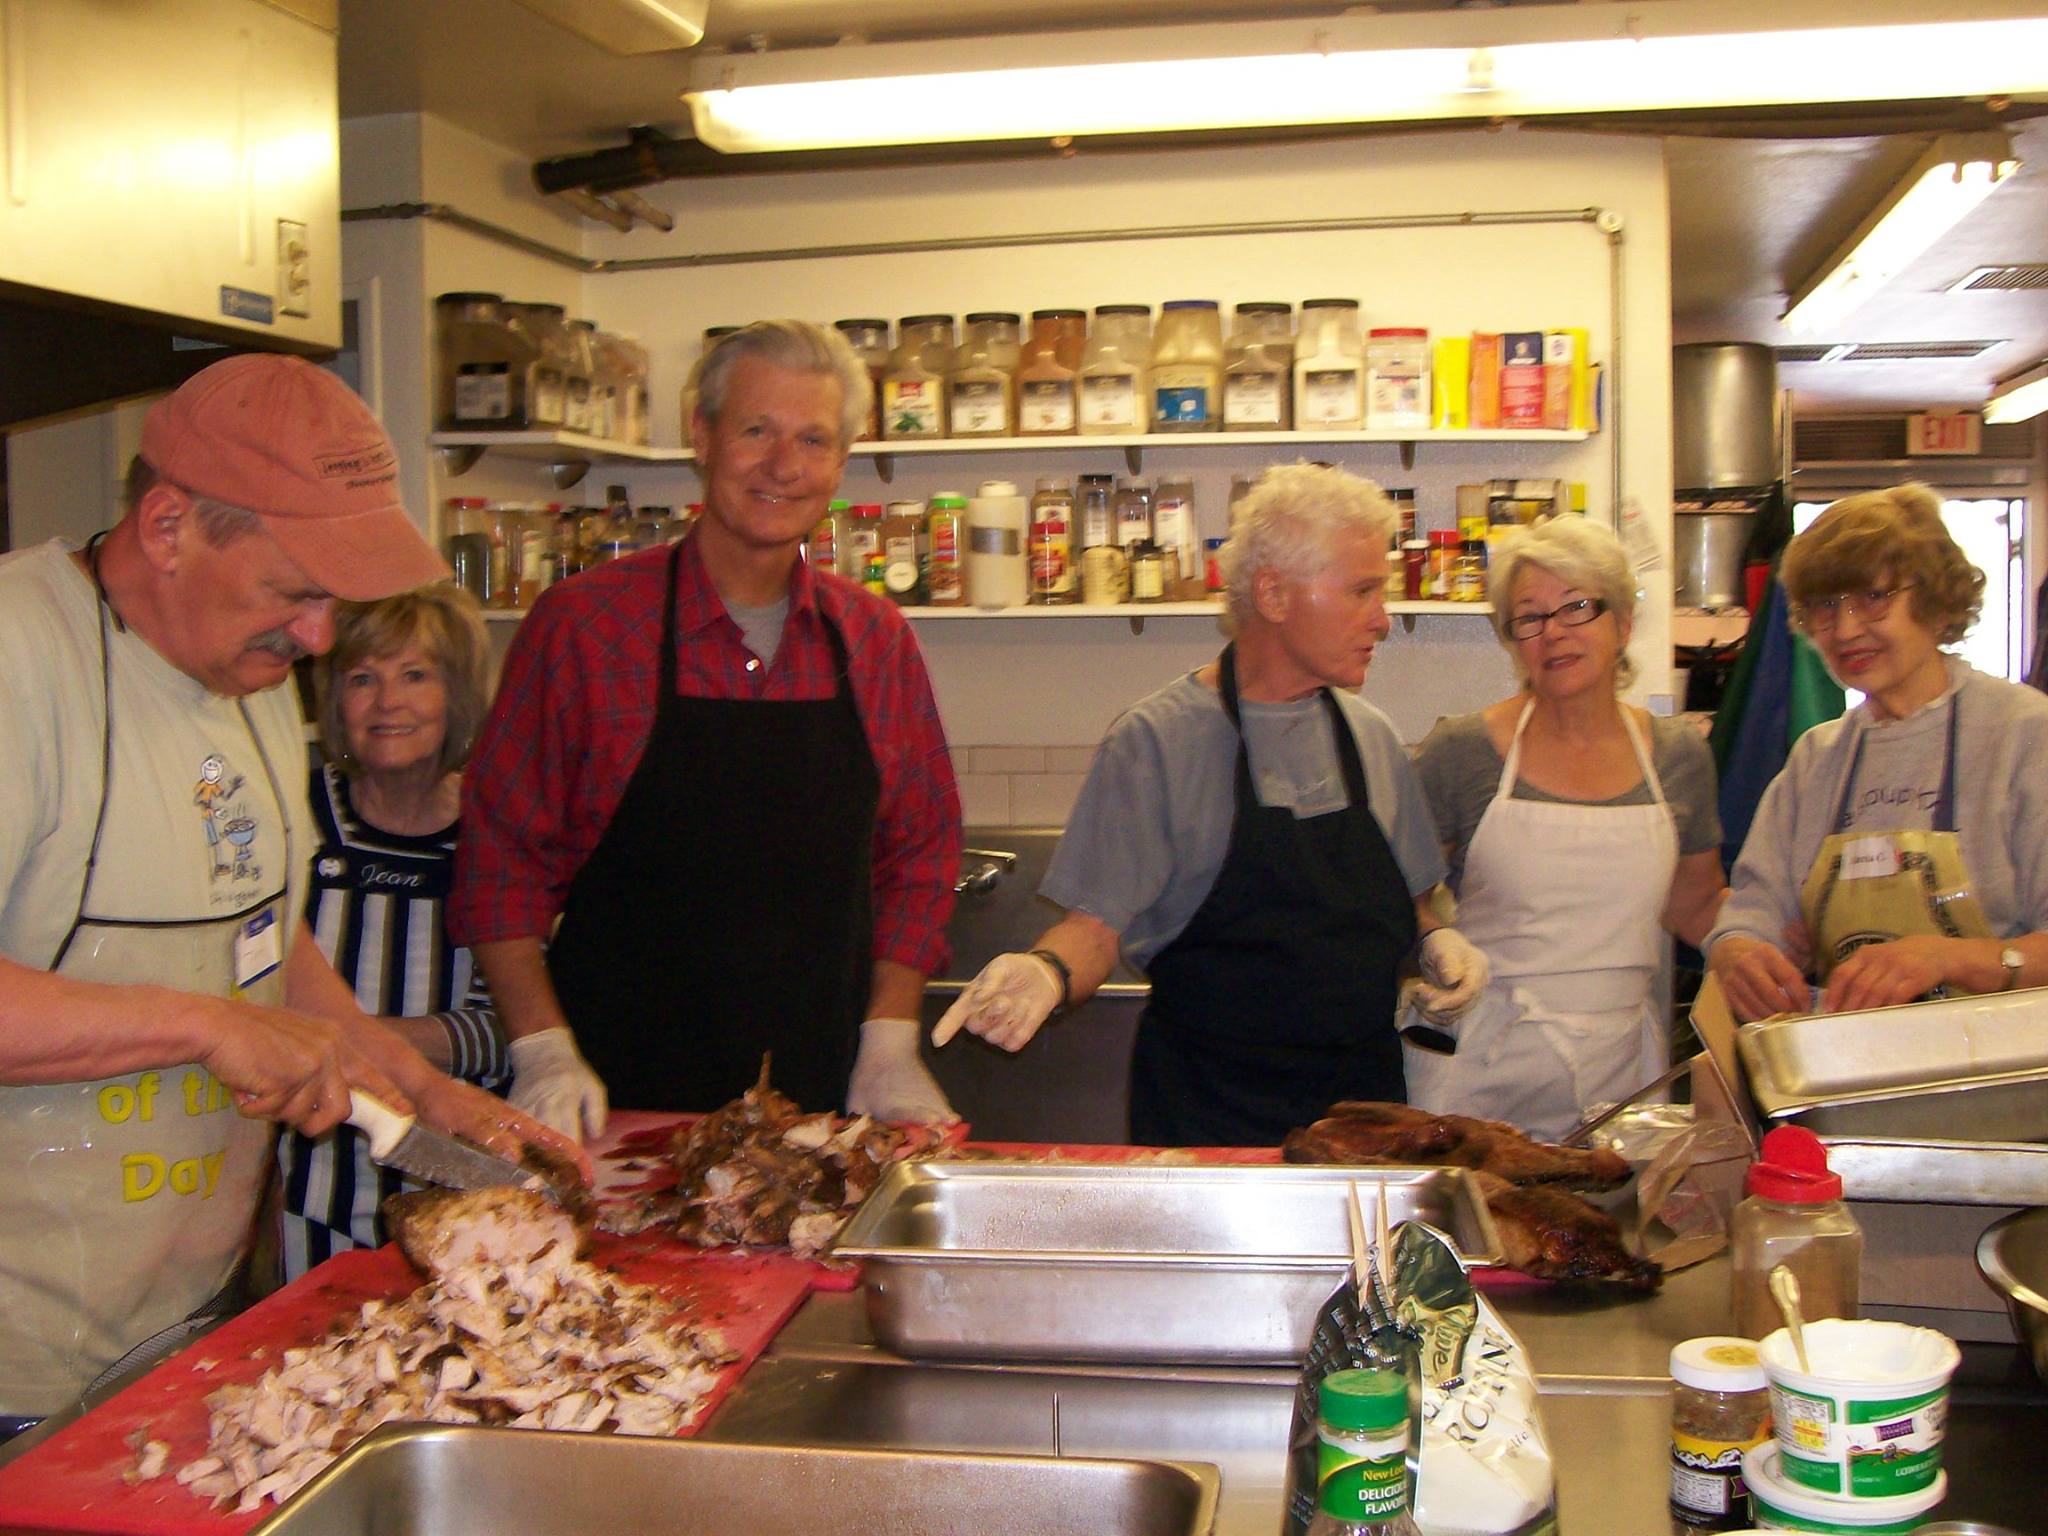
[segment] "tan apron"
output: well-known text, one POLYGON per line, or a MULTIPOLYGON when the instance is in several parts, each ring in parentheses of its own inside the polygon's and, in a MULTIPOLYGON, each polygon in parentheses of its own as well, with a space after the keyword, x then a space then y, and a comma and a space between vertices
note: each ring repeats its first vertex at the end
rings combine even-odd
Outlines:
MULTIPOLYGON (((201 1064, 184 1063, 87 1082, 0 1087, 0 1415, 32 1417, 59 1411, 125 1353, 201 1309, 222 1291, 240 1262, 268 1167, 272 1127, 240 1116, 227 1091, 201 1064)), ((106 609, 101 622, 104 727, 100 805, 73 925, 46 968, 93 982, 160 986, 275 1005, 282 1001, 293 849, 290 810, 246 704, 237 700, 240 741, 214 723, 191 722, 187 743, 168 717, 128 723, 129 731, 173 731, 151 743, 192 764, 191 775, 168 783, 115 719, 106 609), (273 944, 279 964, 258 977, 273 944)))
MULTIPOLYGON (((1849 831, 1855 783, 1867 734, 1860 731, 1838 798, 1833 827, 1813 861, 1802 890, 1802 912, 1812 944, 1816 978, 1824 984, 1837 964, 1860 948, 1911 936, 1995 938, 1976 898, 1955 829, 1955 762, 1960 694, 1951 697, 1943 770, 1929 830, 1849 831)), ((1967 989, 1951 985, 1935 989, 1933 997, 1967 993, 1967 989)))

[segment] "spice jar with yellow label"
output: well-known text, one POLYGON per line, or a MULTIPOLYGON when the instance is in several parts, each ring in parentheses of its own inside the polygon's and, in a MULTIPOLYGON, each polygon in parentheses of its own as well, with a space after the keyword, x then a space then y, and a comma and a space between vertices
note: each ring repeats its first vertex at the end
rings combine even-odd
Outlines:
POLYGON ((1770 1399, 1766 1378, 1753 1340, 1710 1336, 1683 1341, 1672 1349, 1669 1367, 1674 1380, 1670 1461, 1670 1510, 1674 1536, 1747 1529, 1751 1525, 1749 1499, 1742 1477, 1742 1454, 1771 1437, 1770 1399))

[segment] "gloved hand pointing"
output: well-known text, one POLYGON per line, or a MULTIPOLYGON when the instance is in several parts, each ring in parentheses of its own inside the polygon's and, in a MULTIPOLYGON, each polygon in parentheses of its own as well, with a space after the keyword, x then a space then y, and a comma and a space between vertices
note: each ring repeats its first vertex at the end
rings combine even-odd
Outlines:
POLYGON ((867 1114, 884 1121, 950 1125, 958 1120, 940 1087, 920 1059, 918 1046, 919 1022, 911 1018, 871 1018, 861 1025, 861 1041, 848 1088, 847 1109, 854 1115, 867 1114))
POLYGON ((508 1047, 515 1074, 509 1103, 576 1141, 601 1134, 607 1119, 608 1099, 605 1085, 580 1054, 568 1026, 556 1026, 511 1040, 508 1047))
POLYGON ((1412 994, 1418 1011, 1433 1024, 1448 1025, 1460 1017, 1476 1002, 1490 978, 1490 965, 1484 953, 1453 928, 1440 926, 1421 938, 1418 957, 1421 977, 1412 994))
POLYGON ((1048 963, 1032 954, 1008 953, 994 957, 954 1002, 934 1028, 931 1043, 942 1047, 962 1028, 1014 1053, 1027 1043, 1061 1002, 1064 989, 1060 978, 1048 963))

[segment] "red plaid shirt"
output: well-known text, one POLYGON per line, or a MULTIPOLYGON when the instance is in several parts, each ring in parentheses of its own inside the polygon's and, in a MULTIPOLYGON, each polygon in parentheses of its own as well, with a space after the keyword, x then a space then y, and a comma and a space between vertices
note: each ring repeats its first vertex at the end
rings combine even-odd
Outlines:
MULTIPOLYGON (((456 878, 445 912, 451 942, 463 945, 550 934, 573 879, 608 827, 652 731, 658 673, 661 605, 670 550, 665 547, 618 560, 547 591, 522 625, 505 661, 500 689, 465 776, 456 878)), ((783 641, 772 665, 763 665, 746 647, 691 544, 685 544, 677 577, 678 696, 770 700, 824 700, 837 691, 834 658, 819 611, 837 623, 847 648, 852 689, 879 773, 880 787, 872 854, 874 954, 929 976, 950 958, 944 935, 959 860, 961 813, 947 745, 916 638, 892 605, 835 576, 818 577, 800 562, 794 571, 783 641)))

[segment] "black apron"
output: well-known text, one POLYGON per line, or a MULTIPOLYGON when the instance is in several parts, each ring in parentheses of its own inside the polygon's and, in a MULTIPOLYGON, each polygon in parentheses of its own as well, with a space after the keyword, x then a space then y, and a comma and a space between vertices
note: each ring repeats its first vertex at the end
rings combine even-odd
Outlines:
POLYGON ((838 679, 834 697, 810 702, 679 697, 676 691, 678 545, 668 567, 654 720, 644 753, 598 845, 572 882, 548 959, 553 983, 582 1053, 605 1083, 614 1107, 708 1112, 738 1095, 758 1078, 763 1052, 773 1048, 773 1083, 808 1111, 838 1108, 844 1100, 872 982, 871 851, 880 780, 849 682, 845 639, 820 608, 838 679))
POLYGON ((1305 819, 1258 802, 1245 745, 1232 646, 1221 656, 1219 692, 1237 734, 1233 821, 1226 858, 1214 885, 1190 923, 1148 966, 1153 995, 1137 1032, 1131 1072, 1131 1139, 1147 1145, 1271 1145, 1342 1097, 1400 1101, 1406 1094, 1396 1025, 1399 967, 1416 942, 1417 925, 1407 883, 1371 809, 1365 775, 1351 729, 1330 690, 1322 690, 1349 798, 1345 809, 1305 819))

